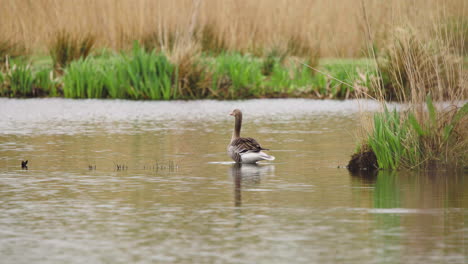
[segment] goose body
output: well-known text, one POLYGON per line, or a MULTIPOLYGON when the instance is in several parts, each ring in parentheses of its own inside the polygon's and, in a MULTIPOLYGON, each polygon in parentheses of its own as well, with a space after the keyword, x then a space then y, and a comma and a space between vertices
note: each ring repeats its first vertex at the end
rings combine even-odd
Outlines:
POLYGON ((235 124, 234 131, 232 136, 231 141, 227 148, 228 154, 236 163, 255 163, 262 160, 273 160, 276 158, 267 154, 262 150, 269 150, 262 147, 255 139, 247 137, 247 138, 240 137, 240 133, 242 122, 242 113, 239 109, 234 109, 230 115, 235 116, 235 124))

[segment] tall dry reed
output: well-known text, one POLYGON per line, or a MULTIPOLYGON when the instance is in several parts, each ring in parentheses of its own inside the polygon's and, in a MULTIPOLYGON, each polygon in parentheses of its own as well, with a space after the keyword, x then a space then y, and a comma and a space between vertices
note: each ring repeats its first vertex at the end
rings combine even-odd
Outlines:
MULTIPOLYGON (((80 0, 70 1, 48 0, 0 0, 0 16, 2 20, 0 27, 0 35, 12 36, 14 43, 23 43, 29 49, 35 51, 45 51, 55 33, 64 30, 78 35, 90 32, 97 37, 97 47, 109 47, 114 49, 131 48, 132 41, 145 38, 167 48, 173 39, 185 38, 189 36, 198 39, 207 46, 232 50, 256 52, 273 46, 290 45, 290 47, 309 47, 317 50, 321 56, 361 56, 367 44, 363 29, 365 25, 361 18, 361 8, 358 1, 342 0, 329 1, 325 0, 299 0, 295 1, 281 0, 224 0, 161 0, 157 1, 137 0, 80 0)), ((437 0, 395 0, 389 1, 363 0, 368 12, 368 19, 373 29, 373 38, 377 44, 384 42, 390 26, 403 21, 418 25, 430 20, 433 15, 443 12, 449 16, 458 17, 466 15, 466 1, 462 0, 441 1, 437 0)))

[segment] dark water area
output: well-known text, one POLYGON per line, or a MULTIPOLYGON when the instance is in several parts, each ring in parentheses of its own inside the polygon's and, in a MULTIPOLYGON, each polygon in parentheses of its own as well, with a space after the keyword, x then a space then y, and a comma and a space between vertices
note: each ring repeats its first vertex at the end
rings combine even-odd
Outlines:
POLYGON ((233 101, 150 102, 146 101, 41 99, 0 99, 0 263, 375 263, 468 263, 468 175, 462 172, 395 172, 381 171, 372 175, 352 175, 341 166, 346 165, 356 145, 360 109, 375 110, 379 107, 371 102, 290 99, 233 101), (256 138, 277 160, 256 165, 235 165, 225 153, 231 136, 234 119, 228 115, 235 107, 244 111, 242 135, 256 138), (28 170, 21 169, 21 160, 29 160, 28 170))

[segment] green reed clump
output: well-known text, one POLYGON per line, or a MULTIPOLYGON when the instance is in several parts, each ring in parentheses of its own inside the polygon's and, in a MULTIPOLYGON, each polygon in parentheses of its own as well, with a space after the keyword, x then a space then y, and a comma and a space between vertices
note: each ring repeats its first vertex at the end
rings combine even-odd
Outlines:
POLYGON ((123 99, 131 97, 127 94, 127 90, 130 85, 130 80, 127 73, 127 66, 124 57, 118 56, 116 57, 112 57, 105 60, 106 63, 101 68, 102 77, 104 88, 107 94, 110 98, 119 99, 117 98, 123 99))
POLYGON ((65 98, 103 98, 105 94, 104 89, 104 83, 102 75, 102 69, 100 65, 96 61, 92 59, 80 59, 70 63, 70 65, 66 68, 63 79, 63 90, 65 98))
MULTIPOLYGON (((373 127, 374 131, 368 136, 368 144, 375 154, 378 162, 379 168, 384 169, 391 169, 393 170, 399 168, 403 160, 408 158, 413 159, 413 157, 407 157, 411 154, 416 154, 420 152, 407 151, 405 147, 405 142, 408 138, 410 134, 409 128, 406 122, 402 122, 400 115, 400 113, 395 110, 390 112, 386 107, 383 113, 378 113, 374 115, 373 122, 373 127)), ((417 146, 412 146, 412 148, 417 148, 417 146)))
POLYGON ((103 98, 107 97, 114 98, 166 100, 177 98, 177 92, 172 85, 174 76, 175 68, 162 53, 148 52, 137 44, 135 44, 131 54, 124 54, 113 57, 101 59, 94 58, 82 59, 72 62, 66 69, 63 79, 64 87, 64 96, 72 98, 103 98))
POLYGON ((468 136, 466 130, 468 126, 466 122, 468 118, 468 103, 465 103, 462 107, 456 108, 449 112, 445 111, 438 111, 432 101, 431 96, 427 96, 425 110, 417 109, 412 109, 400 114, 397 110, 389 111, 386 107, 383 113, 375 113, 373 120, 373 131, 368 135, 367 142, 363 145, 368 145, 375 154, 377 158, 378 164, 380 169, 389 169, 394 170, 404 167, 408 168, 423 167, 433 168, 442 165, 459 165, 464 166, 468 163, 466 149, 468 146, 468 136))
POLYGON ((167 100, 177 98, 177 90, 172 88, 172 83, 175 72, 175 68, 169 61, 165 55, 154 51, 148 52, 135 43, 131 56, 126 56, 122 62, 125 63, 125 67, 121 66, 117 68, 124 71, 116 74, 122 74, 122 78, 126 78, 128 81, 128 86, 126 86, 126 94, 132 99, 144 99, 167 100))
POLYGON ((136 43, 133 48, 131 54, 123 54, 116 57, 104 60, 102 64, 100 72, 105 90, 110 98, 144 99, 161 100, 168 100, 178 98, 177 90, 173 86, 175 79, 175 68, 163 53, 157 53, 154 51, 149 52, 136 43))
POLYGON ((76 60, 82 58, 86 58, 91 52, 96 40, 95 36, 89 33, 80 35, 74 35, 66 31, 62 30, 62 31, 57 32, 49 46, 49 52, 53 62, 54 68, 57 72, 62 73, 64 69, 71 61, 76 60))
POLYGON ((243 55, 236 53, 223 53, 216 57, 212 65, 213 77, 212 75, 213 83, 213 90, 217 97, 233 99, 250 97, 262 95, 264 92, 261 86, 263 78, 261 70, 262 66, 260 60, 254 58, 248 55, 243 55))
POLYGON ((7 71, 6 78, 8 88, 5 95, 12 97, 29 97, 34 95, 33 90, 33 84, 34 76, 30 65, 21 63, 17 63, 19 64, 15 64, 7 71))
POLYGON ((53 70, 45 68, 40 70, 35 73, 33 83, 36 90, 40 91, 41 94, 44 95, 55 97, 59 95, 59 92, 57 88, 58 84, 56 80, 54 80, 53 75, 53 70))

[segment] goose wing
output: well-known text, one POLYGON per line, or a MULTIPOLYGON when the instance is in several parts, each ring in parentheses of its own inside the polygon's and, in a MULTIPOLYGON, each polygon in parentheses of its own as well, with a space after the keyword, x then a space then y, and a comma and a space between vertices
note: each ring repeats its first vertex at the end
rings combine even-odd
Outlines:
POLYGON ((232 148, 233 146, 235 150, 235 152, 239 153, 252 152, 259 152, 262 150, 269 150, 262 147, 261 146, 255 139, 251 138, 236 138, 231 144, 232 148))

